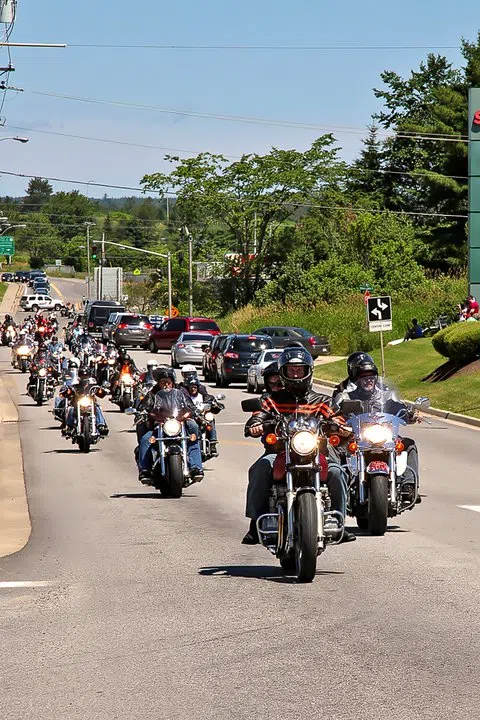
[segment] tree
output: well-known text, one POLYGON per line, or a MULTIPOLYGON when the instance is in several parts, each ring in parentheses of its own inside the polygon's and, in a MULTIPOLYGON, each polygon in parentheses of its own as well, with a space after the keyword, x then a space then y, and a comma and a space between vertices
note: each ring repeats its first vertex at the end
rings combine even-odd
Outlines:
POLYGON ((39 177, 31 179, 28 185, 25 196, 22 203, 24 212, 28 213, 39 212, 49 200, 53 192, 53 188, 48 181, 39 177))
POLYGON ((239 256, 239 274, 237 278, 237 298, 240 304, 249 302, 265 281, 265 270, 276 228, 291 216, 298 204, 307 203, 326 185, 338 177, 340 167, 332 135, 324 135, 316 140, 306 152, 273 148, 267 155, 250 154, 242 156, 239 161, 229 164, 223 156, 203 152, 196 157, 181 160, 177 157, 166 156, 176 167, 170 174, 156 173, 144 177, 141 182, 146 190, 158 190, 162 195, 173 187, 177 195, 176 210, 187 225, 221 223, 228 229, 232 251, 239 256))
POLYGON ((363 140, 364 147, 360 154, 359 158, 354 162, 350 172, 350 177, 348 185, 348 189, 356 196, 368 195, 370 204, 378 204, 379 207, 384 207, 385 195, 384 191, 385 183, 383 143, 378 139, 378 126, 372 125, 368 128, 369 132, 367 138, 363 140))
POLYGON ((44 210, 50 221, 58 233, 64 240, 68 240, 72 238, 80 232, 85 221, 93 221, 94 217, 94 205, 90 199, 76 191, 68 192, 59 192, 52 196, 45 206, 44 210))

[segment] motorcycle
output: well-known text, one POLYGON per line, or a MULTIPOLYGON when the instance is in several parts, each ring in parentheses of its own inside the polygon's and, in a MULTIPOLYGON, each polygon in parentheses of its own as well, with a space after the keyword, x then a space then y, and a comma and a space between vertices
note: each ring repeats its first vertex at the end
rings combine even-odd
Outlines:
POLYGON ((38 363, 34 360, 31 366, 31 374, 29 383, 27 387, 27 391, 28 393, 39 407, 53 397, 55 382, 52 375, 52 367, 45 362, 38 363))
MULTIPOLYGON (((257 518, 257 529, 261 544, 279 559, 281 567, 287 575, 295 575, 299 582, 311 582, 316 575, 317 557, 324 552, 328 544, 337 544, 342 540, 344 529, 344 518, 340 512, 331 510, 331 500, 326 482, 328 469, 327 458, 327 441, 322 432, 322 421, 311 416, 295 415, 275 415, 272 421, 271 430, 266 436, 266 444, 278 451, 273 468, 273 481, 270 496, 270 512, 257 518)), ((261 400, 255 398, 242 401, 242 409, 246 412, 254 412, 262 409, 261 400)))
MULTIPOLYGON (((408 455, 401 437, 400 429, 407 424, 405 417, 406 412, 404 408, 396 414, 381 412, 365 412, 361 400, 344 400, 340 410, 352 430, 352 438, 347 447, 346 468, 350 479, 347 506, 347 513, 355 518, 360 529, 367 530, 373 535, 385 535, 388 519, 414 508, 418 497, 418 478, 414 468, 408 465, 408 455), (404 474, 408 470, 410 483, 404 483, 404 474)), ((427 409, 430 403, 428 398, 418 398, 411 408, 427 409)))
POLYGON ((117 353, 116 349, 111 348, 106 350, 106 354, 100 355, 97 364, 96 378, 99 385, 111 382, 111 378, 116 361, 117 353))
POLYGON ((33 340, 26 340, 21 344, 17 345, 12 348, 12 357, 11 361, 12 367, 19 369, 22 373, 26 373, 30 367, 32 357, 35 350, 35 346, 33 340))
POLYGON ((115 398, 112 398, 112 402, 116 403, 119 407, 122 413, 133 406, 134 402, 134 391, 136 383, 134 378, 130 372, 122 372, 119 377, 118 384, 116 391, 115 398))
MULTIPOLYGON (((154 411, 156 420, 156 424, 152 439, 153 466, 151 474, 153 486, 165 497, 180 498, 184 487, 188 487, 192 482, 188 463, 187 442, 189 435, 185 421, 191 417, 191 413, 183 404, 181 399, 183 395, 180 391, 173 390, 169 392, 162 392, 157 394, 162 396, 162 408, 154 411)), ((144 412, 136 412, 133 408, 129 408, 128 414, 135 415, 135 424, 146 421, 148 415, 144 412)))
POLYGON ((17 331, 13 325, 9 325, 2 331, 2 345, 4 346, 13 345, 17 339, 18 336, 17 331))
MULTIPOLYGON (((102 437, 98 431, 95 412, 95 397, 105 397, 106 391, 97 385, 86 385, 82 383, 80 386, 65 386, 60 393, 61 397, 66 398, 74 408, 75 414, 75 422, 70 434, 73 443, 77 443, 80 451, 84 453, 89 453, 92 445, 95 445, 102 437)), ((64 412, 69 413, 68 408, 64 412)))
POLYGON ((200 445, 202 457, 202 462, 211 459, 212 455, 210 445, 210 441, 207 437, 207 432, 212 429, 212 426, 215 421, 215 415, 221 412, 225 407, 220 401, 225 398, 225 394, 219 394, 215 396, 213 403, 203 403, 199 408, 199 414, 197 417, 197 422, 201 431, 200 441, 200 445))

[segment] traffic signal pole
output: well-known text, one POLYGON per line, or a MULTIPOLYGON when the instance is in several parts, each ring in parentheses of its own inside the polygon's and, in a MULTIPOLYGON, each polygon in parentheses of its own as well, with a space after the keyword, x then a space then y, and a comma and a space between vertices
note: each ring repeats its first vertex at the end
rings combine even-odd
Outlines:
POLYGON ((169 317, 172 317, 172 283, 171 260, 171 252, 166 253, 161 253, 140 248, 129 246, 111 241, 106 241, 103 235, 102 242, 102 260, 104 257, 104 245, 110 245, 133 251, 144 253, 159 257, 165 258, 167 261, 167 272, 169 317))

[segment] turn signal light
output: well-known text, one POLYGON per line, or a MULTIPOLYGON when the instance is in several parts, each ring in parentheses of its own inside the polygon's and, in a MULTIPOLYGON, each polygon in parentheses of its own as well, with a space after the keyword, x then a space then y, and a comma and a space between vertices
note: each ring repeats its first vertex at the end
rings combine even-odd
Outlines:
POLYGON ((340 436, 336 435, 331 435, 328 440, 331 446, 336 447, 340 444, 341 440, 340 436))
POLYGON ((404 444, 401 440, 397 440, 395 444, 395 448, 397 453, 399 453, 403 452, 405 448, 404 444))
POLYGON ((191 442, 195 442, 197 439, 197 435, 193 433, 189 436, 189 438, 191 442))
POLYGON ((268 433, 265 439, 266 444, 271 445, 272 445, 276 444, 278 440, 277 436, 273 433, 268 433))
POLYGON ((351 454, 355 453, 358 449, 358 444, 355 442, 353 441, 348 444, 348 450, 351 454))

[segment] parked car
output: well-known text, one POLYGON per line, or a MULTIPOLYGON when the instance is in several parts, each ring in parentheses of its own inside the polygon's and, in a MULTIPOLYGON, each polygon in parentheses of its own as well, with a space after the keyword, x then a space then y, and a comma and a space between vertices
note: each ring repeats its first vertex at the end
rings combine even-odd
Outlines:
POLYGON ((110 339, 118 347, 125 346, 134 347, 136 346, 144 348, 146 344, 153 328, 147 315, 131 313, 118 314, 110 332, 110 339))
POLYGON ((237 382, 246 381, 249 367, 256 362, 260 354, 264 350, 273 348, 272 338, 268 336, 252 335, 230 335, 222 349, 218 354, 216 360, 216 375, 215 380, 218 387, 226 387, 232 382, 237 382))
POLYGON ((88 302, 85 307, 84 318, 84 325, 88 333, 98 335, 102 333, 102 329, 112 312, 125 312, 125 307, 120 303, 116 301, 106 300, 94 300, 88 302))
POLYGON ((212 337, 208 345, 204 344, 202 347, 204 352, 202 360, 202 371, 205 381, 215 381, 216 377, 216 357, 221 350, 228 337, 228 334, 220 334, 212 337))
POLYGON ((247 379, 247 392, 252 392, 257 393, 264 389, 263 371, 266 367, 279 358, 281 351, 280 349, 276 350, 266 350, 262 352, 255 363, 248 368, 247 379))
POLYGON ((306 329, 292 326, 270 326, 257 329, 251 334, 256 335, 268 335, 272 338, 274 347, 282 348, 287 347, 292 341, 300 342, 309 351, 313 358, 330 354, 330 344, 325 336, 316 336, 306 329))
POLYGON ((160 349, 166 349, 170 350, 172 346, 183 332, 201 332, 210 335, 210 336, 220 334, 220 329, 215 321, 209 318, 195 317, 178 317, 167 320, 159 329, 154 329, 150 336, 148 343, 148 347, 152 353, 156 353, 160 349))
POLYGON ((203 348, 205 343, 209 341, 211 336, 209 334, 198 332, 184 332, 179 337, 177 341, 171 346, 171 364, 173 368, 177 368, 184 364, 202 364, 203 358, 203 348))
POLYGON ((27 295, 23 295, 20 300, 20 306, 23 311, 31 311, 35 312, 40 309, 43 310, 54 310, 58 313, 64 305, 63 302, 57 298, 53 300, 49 295, 32 294, 27 295))
POLYGON ((14 275, 13 273, 9 272, 3 272, 1 276, 1 280, 4 282, 9 282, 13 281, 14 275))

